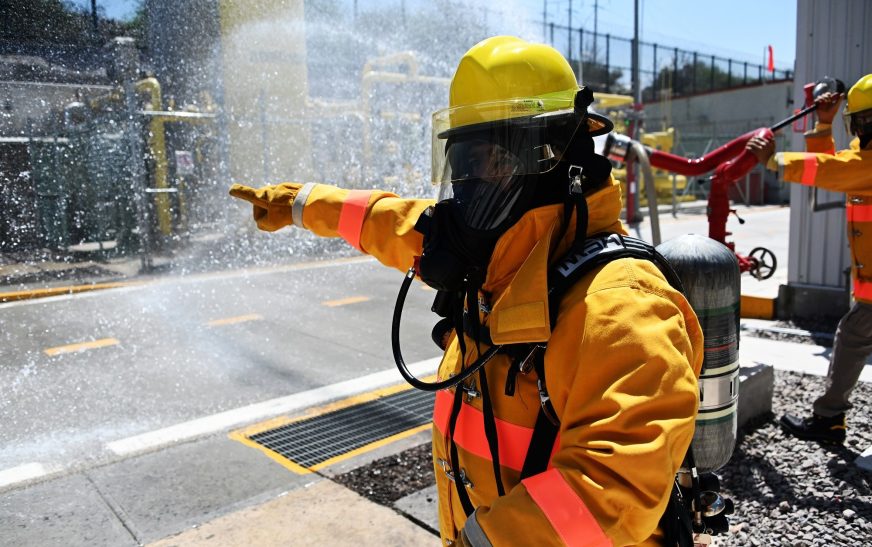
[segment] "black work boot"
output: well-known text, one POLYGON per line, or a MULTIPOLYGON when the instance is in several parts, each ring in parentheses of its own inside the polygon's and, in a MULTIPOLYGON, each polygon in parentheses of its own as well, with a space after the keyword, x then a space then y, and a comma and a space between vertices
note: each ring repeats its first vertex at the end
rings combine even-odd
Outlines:
POLYGON ((832 417, 825 417, 814 414, 806 418, 801 418, 788 414, 781 417, 780 422, 784 430, 798 438, 838 444, 844 443, 846 436, 846 423, 845 414, 842 413, 832 417))

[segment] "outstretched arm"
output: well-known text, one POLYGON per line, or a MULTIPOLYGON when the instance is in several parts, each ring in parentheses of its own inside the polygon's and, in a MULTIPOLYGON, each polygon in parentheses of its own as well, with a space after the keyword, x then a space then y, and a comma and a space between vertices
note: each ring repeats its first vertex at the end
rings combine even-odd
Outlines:
POLYGON ((292 224, 324 237, 341 237, 360 251, 373 256, 385 265, 405 271, 411 266, 415 257, 421 254, 423 236, 413 228, 421 213, 434 202, 426 199, 403 199, 389 192, 377 190, 348 190, 325 184, 282 183, 257 189, 237 184, 231 187, 230 194, 253 204, 253 216, 259 228, 266 231, 274 231, 292 224))

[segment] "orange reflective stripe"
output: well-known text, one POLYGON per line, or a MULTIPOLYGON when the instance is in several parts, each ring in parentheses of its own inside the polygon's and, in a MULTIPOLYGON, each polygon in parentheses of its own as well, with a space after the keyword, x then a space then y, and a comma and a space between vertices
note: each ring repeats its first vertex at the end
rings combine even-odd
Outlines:
POLYGON ((872 222, 872 205, 856 205, 849 202, 847 205, 847 220, 850 222, 872 222))
MULTIPOLYGON (((468 404, 463 403, 461 408, 454 431, 454 442, 467 452, 491 461, 491 456, 484 428, 484 417, 481 411, 468 404)), ((495 418, 501 465, 518 471, 522 470, 528 447, 532 437, 533 429, 517 425, 495 418)), ((454 394, 447 390, 437 391, 434 407, 434 424, 443 435, 447 435, 454 394)))
POLYGON ((855 277, 853 284, 853 288, 854 298, 863 298, 861 299, 872 301, 872 282, 860 279, 855 277))
POLYGON ((448 389, 442 390, 436 392, 433 415, 433 420, 434 424, 443 434, 447 432, 450 418, 450 414, 453 397, 453 395, 448 389))
POLYGON ((805 185, 814 185, 818 167, 817 162, 816 154, 806 154, 803 161, 803 170, 800 182, 805 185))
POLYGON ((339 235, 355 248, 362 251, 360 244, 360 237, 367 208, 372 191, 364 190, 351 190, 343 203, 339 218, 338 231, 339 235))
POLYGON ((613 544, 605 534, 594 517, 579 496, 566 481, 557 469, 551 469, 522 481, 533 501, 537 504, 565 544, 569 547, 581 546, 588 547, 609 547, 613 544))

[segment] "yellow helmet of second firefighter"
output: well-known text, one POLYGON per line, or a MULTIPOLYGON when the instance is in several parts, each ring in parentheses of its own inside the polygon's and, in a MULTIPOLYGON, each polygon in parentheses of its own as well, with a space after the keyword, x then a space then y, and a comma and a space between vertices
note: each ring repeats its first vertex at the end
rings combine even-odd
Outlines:
POLYGON ((872 109, 872 74, 867 74, 858 80, 850 89, 847 94, 847 101, 845 109, 845 115, 851 115, 872 109))

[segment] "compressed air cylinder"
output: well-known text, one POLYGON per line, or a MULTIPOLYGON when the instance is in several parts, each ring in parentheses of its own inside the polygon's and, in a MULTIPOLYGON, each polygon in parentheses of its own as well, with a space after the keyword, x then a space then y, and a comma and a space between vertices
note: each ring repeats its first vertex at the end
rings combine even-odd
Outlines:
POLYGON ((704 360, 699 381, 700 403, 692 445, 695 462, 699 472, 715 471, 727 463, 734 448, 737 430, 739 366, 740 271, 735 253, 722 244, 705 236, 688 234, 672 239, 658 246, 657 250, 666 257, 682 281, 687 299, 697 315, 704 335, 704 360))

